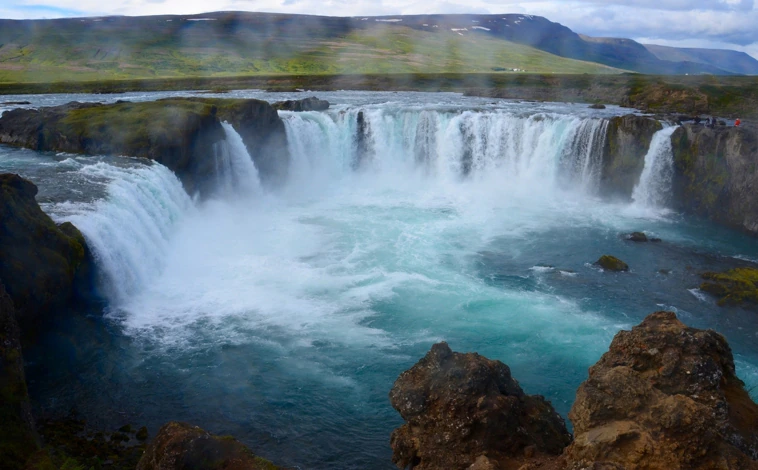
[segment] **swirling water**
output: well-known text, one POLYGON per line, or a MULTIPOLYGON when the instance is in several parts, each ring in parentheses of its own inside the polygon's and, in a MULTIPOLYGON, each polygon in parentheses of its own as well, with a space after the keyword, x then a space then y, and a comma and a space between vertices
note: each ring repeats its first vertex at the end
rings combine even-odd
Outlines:
POLYGON ((270 193, 260 189, 257 172, 227 125, 227 142, 214 154, 222 170, 217 195, 206 201, 192 200, 166 168, 124 159, 54 156, 0 147, 0 168, 16 170, 40 183, 42 206, 58 220, 71 220, 81 228, 96 253, 107 312, 80 312, 69 317, 27 353, 31 392, 44 411, 67 412, 73 406, 89 420, 103 425, 148 424, 152 432, 170 418, 193 422, 214 432, 234 434, 258 453, 281 464, 306 468, 390 468, 389 432, 401 422, 386 396, 398 374, 412 365, 437 341, 447 340, 454 350, 474 351, 506 362, 527 392, 544 394, 565 417, 587 368, 599 358, 618 329, 631 327, 655 309, 673 309, 692 326, 715 328, 726 334, 737 356, 738 374, 750 385, 758 384, 758 356, 754 313, 736 309, 719 310, 708 296, 693 295, 698 271, 758 259, 754 239, 664 210, 665 184, 651 184, 665 160, 650 157, 636 191, 655 195, 631 204, 604 202, 596 195, 606 119, 571 106, 473 101, 446 94, 334 94, 326 96, 337 105, 327 113, 283 113, 292 158, 286 186, 270 193), (621 257, 633 267, 629 274, 602 273, 591 264, 605 252, 621 257), (660 244, 632 244, 620 235, 640 229, 666 240, 660 244))

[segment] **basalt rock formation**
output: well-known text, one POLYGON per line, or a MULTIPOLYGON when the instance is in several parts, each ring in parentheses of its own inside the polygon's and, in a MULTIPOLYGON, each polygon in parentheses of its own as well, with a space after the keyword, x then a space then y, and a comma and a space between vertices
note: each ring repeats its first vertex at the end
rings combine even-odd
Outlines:
POLYGON ((511 376, 510 369, 502 362, 490 360, 474 353, 454 353, 445 342, 433 346, 430 352, 409 370, 400 375, 389 394, 391 404, 408 423, 392 432, 393 462, 401 468, 450 470, 467 468, 475 463, 480 468, 487 468, 497 462, 506 462, 510 465, 520 465, 528 456, 560 454, 571 438, 563 420, 544 397, 526 394, 511 376))
POLYGON ((241 443, 230 437, 222 437, 214 436, 198 427, 183 423, 175 422, 169 422, 160 429, 155 439, 149 445, 137 466, 137 470, 276 470, 280 468, 268 461, 256 456, 241 443))
POLYGON ((22 468, 29 457, 39 449, 39 441, 34 425, 27 391, 20 340, 20 331, 16 321, 13 303, 10 297, 6 292, 4 285, 0 281, 0 469, 13 469, 22 468))
POLYGON ((644 166, 644 161, 654 134, 663 128, 659 121, 651 118, 633 115, 627 115, 610 119, 603 151, 600 190, 603 195, 624 200, 631 200, 632 191, 638 182, 644 166))
POLYGON ((328 109, 330 105, 329 101, 320 99, 316 97, 311 97, 298 100, 289 100, 273 103, 272 105, 275 109, 279 110, 300 112, 307 111, 323 111, 328 109))
POLYGON ((0 142, 42 151, 59 151, 96 155, 124 155, 151 159, 166 166, 176 173, 189 193, 204 192, 204 185, 215 172, 214 145, 226 137, 220 121, 228 120, 241 135, 264 180, 280 181, 287 170, 288 158, 284 125, 277 113, 268 103, 259 100, 183 98, 174 98, 148 102, 119 102, 107 105, 95 103, 71 103, 62 106, 38 109, 15 109, 4 113, 0 119, 0 142))
POLYGON ((736 127, 721 127, 709 128, 703 125, 685 124, 674 132, 672 139, 674 159, 673 200, 675 209, 698 215, 722 224, 758 235, 758 127, 747 125, 736 127))
POLYGON ((732 353, 724 337, 714 331, 690 328, 680 322, 672 312, 655 312, 630 331, 620 331, 611 343, 609 350, 589 371, 589 378, 579 387, 576 401, 568 415, 574 426, 574 441, 565 453, 569 469, 599 468, 633 470, 652 469, 757 469, 758 464, 758 407, 745 391, 743 382, 736 376, 732 353))
POLYGON ((38 320, 55 313, 56 309, 66 306, 75 298, 86 298, 91 291, 91 266, 89 252, 83 235, 70 223, 56 225, 50 217, 41 210, 35 199, 37 188, 34 184, 14 174, 0 174, 0 277, 15 305, 16 317, 22 327, 36 324, 38 320))

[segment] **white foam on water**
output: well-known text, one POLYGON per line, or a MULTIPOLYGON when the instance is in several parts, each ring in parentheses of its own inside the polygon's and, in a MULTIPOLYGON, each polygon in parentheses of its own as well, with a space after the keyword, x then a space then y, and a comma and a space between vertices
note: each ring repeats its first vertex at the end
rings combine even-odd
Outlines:
POLYGON ((688 289, 688 293, 689 292, 696 298, 700 301, 702 302, 706 302, 708 301, 708 297, 704 292, 699 289, 695 288, 691 289, 688 289))
POLYGON ((104 163, 82 166, 81 173, 108 180, 107 197, 92 204, 62 207, 68 214, 64 218, 79 228, 86 238, 102 276, 103 289, 111 302, 116 306, 143 290, 162 270, 165 260, 164 253, 168 250, 174 231, 174 226, 192 207, 191 202, 178 179, 166 168, 157 164, 141 167, 123 168, 104 163))
POLYGON ((191 204, 177 180, 158 164, 142 170, 126 170, 109 184, 109 198, 86 215, 72 216, 94 246, 100 266, 109 280, 112 311, 130 334, 163 345, 186 347, 211 343, 269 342, 287 350, 323 340, 351 348, 390 350, 440 336, 450 329, 482 329, 514 338, 523 336, 531 348, 572 343, 581 357, 601 352, 579 347, 579 342, 609 339, 616 326, 569 300, 540 292, 510 291, 484 283, 470 257, 496 239, 512 239, 516 247, 532 234, 551 229, 605 226, 627 229, 637 223, 615 206, 596 201, 607 120, 550 113, 519 115, 501 110, 447 110, 380 105, 321 112, 283 113, 291 157, 288 180, 281 190, 264 195, 255 166, 238 134, 225 122, 226 141, 216 149, 218 195, 200 204, 191 204), (404 312, 393 320, 388 311, 404 312))

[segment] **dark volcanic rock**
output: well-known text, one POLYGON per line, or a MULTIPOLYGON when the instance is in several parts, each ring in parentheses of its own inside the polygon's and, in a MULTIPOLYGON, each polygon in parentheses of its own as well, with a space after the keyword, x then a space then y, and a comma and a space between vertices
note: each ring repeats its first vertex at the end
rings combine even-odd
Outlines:
POLYGON ((574 425, 575 439, 565 454, 570 469, 591 468, 626 469, 758 469, 758 407, 750 398, 742 381, 736 377, 732 353, 724 337, 714 331, 689 328, 678 320, 673 312, 655 312, 631 330, 617 333, 608 351, 589 371, 589 378, 579 387, 576 400, 568 416, 574 425))
POLYGON ((55 309, 66 305, 76 297, 85 297, 90 291, 90 259, 85 240, 81 233, 70 222, 58 226, 40 208, 35 199, 37 188, 34 184, 14 174, 0 174, 0 276, 15 305, 17 318, 22 327, 33 324, 40 318, 53 313, 55 309))
POLYGON ((326 100, 322 100, 316 97, 310 97, 299 100, 289 100, 273 103, 273 107, 278 110, 299 112, 308 111, 323 111, 329 109, 330 103, 326 100))
POLYGON ((644 166, 644 158, 647 153, 654 134, 662 128, 662 124, 655 119, 633 115, 628 115, 621 117, 613 117, 609 122, 603 154, 600 187, 601 193, 608 196, 626 200, 630 200, 634 186, 638 183, 644 166))
POLYGON ((483 469, 497 462, 517 462, 534 453, 559 455, 571 439, 562 419, 543 397, 526 395, 510 374, 510 368, 501 362, 490 360, 474 353, 453 353, 445 342, 433 346, 430 352, 410 369, 399 376, 390 393, 391 404, 408 423, 392 432, 393 462, 401 468, 453 470, 466 468, 476 462, 483 469))
POLYGON ((592 104, 588 106, 591 109, 597 109, 599 110, 606 109, 606 106, 602 104, 592 104))
POLYGON ((704 126, 686 125, 673 132, 672 141, 674 155, 673 202, 675 209, 693 214, 758 235, 758 148, 758 128, 751 126, 708 128, 704 126))
POLYGON ((175 422, 169 422, 160 429, 155 439, 151 442, 137 466, 137 470, 276 470, 280 468, 262 458, 256 456, 241 443, 230 437, 222 437, 214 436, 198 427, 183 423, 175 422))
POLYGON ((33 149, 107 155, 124 155, 146 158, 159 162, 174 171, 190 193, 203 193, 217 170, 213 145, 226 137, 220 121, 228 120, 241 135, 265 183, 282 180, 287 170, 288 158, 284 125, 277 113, 267 102, 256 100, 236 100, 201 98, 173 98, 151 102, 121 102, 111 105, 71 103, 63 106, 38 109, 18 109, 5 112, 0 119, 0 142, 33 149))
POLYGON ((627 236, 627 240, 635 242, 649 242, 648 238, 644 232, 633 232, 627 236))
POLYGON ((15 317, 13 302, 6 292, 3 284, 0 281, 0 468, 7 469, 22 468, 29 457, 38 450, 39 444, 32 417, 26 385, 20 339, 20 332, 15 317))
POLYGON ((609 255, 603 255, 595 264, 605 270, 619 272, 624 271, 628 271, 629 267, 626 263, 619 259, 613 256, 609 255))

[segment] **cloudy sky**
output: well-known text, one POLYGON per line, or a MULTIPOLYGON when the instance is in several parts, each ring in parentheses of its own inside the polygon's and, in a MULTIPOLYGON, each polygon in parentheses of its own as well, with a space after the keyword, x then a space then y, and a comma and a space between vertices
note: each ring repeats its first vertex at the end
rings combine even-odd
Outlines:
POLYGON ((200 0, 0 0, 0 17, 17 19, 112 15, 190 14, 211 11, 230 10, 295 13, 336 16, 371 15, 392 15, 430 13, 524 13, 544 16, 551 20, 564 24, 577 32, 593 36, 629 37, 642 42, 684 47, 706 47, 742 50, 758 58, 758 11, 753 0, 579 0, 557 1, 523 0, 216 0, 212 2, 200 0))

